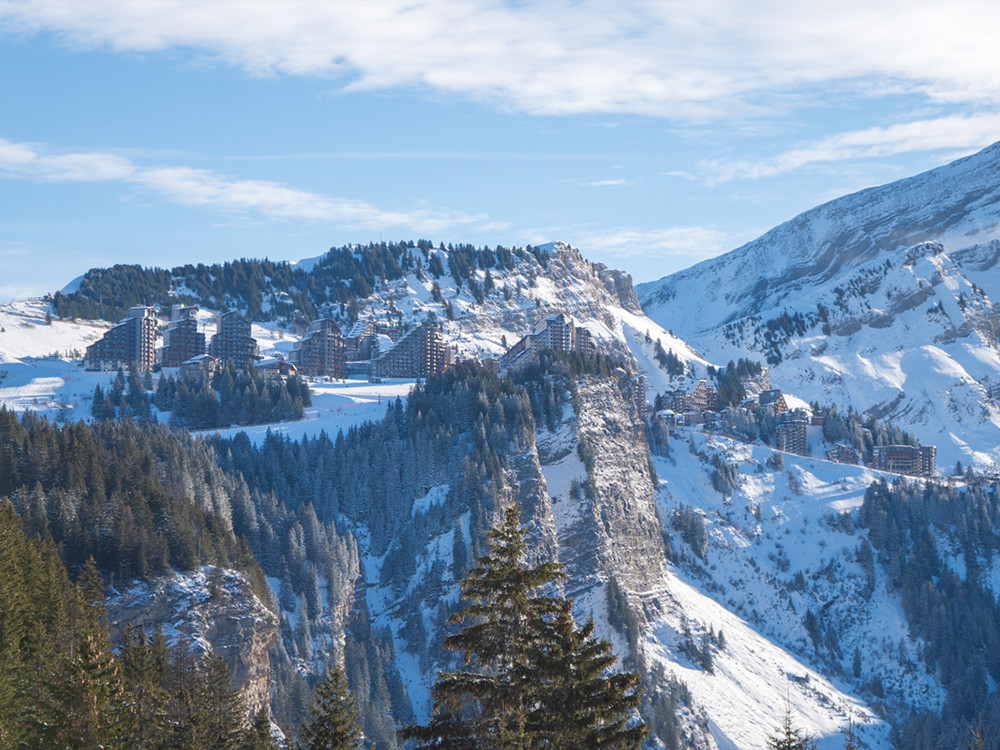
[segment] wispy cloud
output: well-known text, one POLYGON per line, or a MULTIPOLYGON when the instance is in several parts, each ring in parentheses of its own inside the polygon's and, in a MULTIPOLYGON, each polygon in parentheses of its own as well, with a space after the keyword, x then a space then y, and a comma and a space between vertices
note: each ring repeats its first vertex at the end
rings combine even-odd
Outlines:
POLYGON ((626 113, 690 121, 749 118, 816 103, 816 87, 832 85, 868 97, 912 92, 934 102, 982 105, 1000 100, 1000 67, 983 63, 995 57, 995 30, 1000 24, 1000 5, 992 3, 915 1, 902 6, 897 2, 741 2, 733 0, 694 3, 606 2, 595 0, 513 3, 485 0, 446 3, 423 0, 324 3, 311 1, 203 3, 192 0, 33 0, 0 0, 0 27, 11 33, 48 33, 71 46, 144 53, 174 50, 235 66, 257 76, 307 76, 327 78, 342 91, 368 91, 407 87, 460 95, 533 114, 626 113))
MULTIPOLYGON (((989 145, 1000 137, 1000 114, 990 113, 967 116, 949 116, 837 134, 800 148, 787 151, 774 157, 758 160, 711 161, 702 164, 711 185, 739 178, 751 179, 772 176, 802 168, 812 164, 871 158, 881 158, 901 153, 947 149, 964 149, 968 152, 989 145)), ((950 152, 949 159, 956 155, 950 152)))
POLYGON ((610 187, 627 185, 628 181, 624 179, 601 179, 603 180, 589 181, 581 183, 584 187, 610 187))
POLYGON ((327 222, 358 228, 402 227, 421 232, 440 232, 460 226, 493 226, 485 216, 420 208, 408 211, 388 211, 362 200, 330 196, 298 189, 273 181, 234 178, 203 169, 169 166, 142 166, 120 155, 100 152, 70 153, 53 153, 40 144, 10 141, 0 138, 0 177, 59 182, 118 182, 140 186, 175 204, 205 208, 226 214, 278 220, 305 220, 327 222))
POLYGON ((710 227, 682 226, 649 230, 629 227, 605 230, 588 230, 574 234, 573 244, 578 246, 585 252, 623 258, 642 256, 653 258, 682 258, 687 262, 713 257, 730 248, 728 234, 710 227))

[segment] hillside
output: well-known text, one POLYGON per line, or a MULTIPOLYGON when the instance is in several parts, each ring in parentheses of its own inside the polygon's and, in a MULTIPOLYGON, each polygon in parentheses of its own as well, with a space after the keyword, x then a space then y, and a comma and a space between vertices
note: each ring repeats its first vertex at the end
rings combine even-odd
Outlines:
POLYGON ((942 466, 959 460, 992 470, 1000 458, 1000 412, 995 400, 1000 377, 996 299, 1000 299, 1000 222, 996 221, 1000 196, 1000 147, 999 143, 979 153, 921 175, 837 199, 798 216, 739 249, 637 289, 645 312, 717 362, 748 355, 770 363, 773 380, 808 401, 835 403, 892 420, 915 433, 926 444, 937 444, 942 466))

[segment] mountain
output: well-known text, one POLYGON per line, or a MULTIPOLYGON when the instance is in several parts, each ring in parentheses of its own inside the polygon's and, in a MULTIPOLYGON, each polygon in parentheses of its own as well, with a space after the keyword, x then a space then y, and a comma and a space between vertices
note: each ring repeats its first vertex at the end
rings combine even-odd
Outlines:
POLYGON ((636 289, 646 313, 715 362, 749 356, 769 363, 773 383, 806 399, 886 418, 916 434, 925 443, 938 445, 940 465, 963 461, 990 470, 1000 461, 1000 413, 995 398, 1000 392, 1000 355, 996 301, 1000 298, 1000 143, 976 154, 917 176, 843 197, 806 212, 734 251, 636 289))
MULTIPOLYGON (((852 720, 868 750, 919 750, 963 744, 978 713, 988 725, 1000 725, 1000 607, 1000 492, 986 481, 948 487, 821 459, 833 444, 820 426, 806 427, 807 456, 774 450, 774 416, 759 412, 714 433, 701 425, 667 426, 645 403, 665 390, 688 389, 730 358, 767 359, 770 374, 744 362, 721 373, 720 394, 736 375, 747 393, 779 385, 793 406, 804 398, 861 410, 881 371, 853 372, 848 363, 914 350, 985 362, 992 310, 969 245, 961 254, 921 241, 893 250, 857 254, 839 306, 812 301, 813 290, 846 285, 833 261, 811 275, 774 272, 786 296, 747 302, 745 268, 728 281, 736 291, 725 315, 691 295, 691 309, 664 292, 672 314, 651 321, 627 275, 587 261, 569 244, 494 250, 417 243, 341 248, 297 266, 264 265, 252 260, 172 272, 127 268, 90 272, 70 294, 79 319, 59 319, 57 298, 0 307, 1 403, 23 414, 21 427, 4 411, 17 461, 36 470, 20 471, 13 504, 34 524, 72 534, 71 565, 93 554, 116 589, 108 607, 114 625, 137 618, 231 656, 245 640, 251 653, 226 661, 255 701, 270 691, 272 716, 287 731, 301 723, 315 679, 331 655, 342 659, 367 739, 379 748, 396 748, 395 728, 428 717, 435 674, 460 662, 442 647, 465 575, 485 549, 486 532, 508 504, 520 506, 532 562, 558 560, 568 573, 562 591, 642 682, 651 749, 756 750, 779 728, 786 713, 825 750, 843 747, 842 731, 852 720), (112 378, 44 354, 78 349, 109 323, 80 320, 106 303, 89 295, 127 284, 161 291, 161 306, 181 299, 258 314, 254 330, 268 353, 286 351, 305 319, 322 313, 348 324, 361 317, 409 327, 433 317, 464 362, 421 383, 313 383, 313 406, 305 421, 201 434, 116 422, 78 424, 89 394, 112 378), (206 528, 173 557, 123 554, 159 517, 143 503, 128 525, 115 520, 132 484, 125 469, 87 495, 73 518, 77 471, 60 485, 50 445, 66 446, 67 460, 90 444, 152 470, 166 488, 174 515, 195 514, 206 528), (597 355, 552 354, 508 379, 476 360, 498 354, 556 311, 570 313, 598 342, 597 355), (829 393, 806 375, 816 361, 843 368, 829 393), (257 601, 240 610, 244 578, 255 583, 257 601), (925 291, 926 299, 907 307, 907 283, 925 291), (22 429, 40 437, 28 445, 19 436, 22 429)), ((928 399, 923 408, 940 410, 975 452, 994 451, 989 420, 928 399)), ((726 300, 721 274, 707 281, 692 268, 702 294, 726 300)), ((828 418, 861 428, 854 414, 828 418)))

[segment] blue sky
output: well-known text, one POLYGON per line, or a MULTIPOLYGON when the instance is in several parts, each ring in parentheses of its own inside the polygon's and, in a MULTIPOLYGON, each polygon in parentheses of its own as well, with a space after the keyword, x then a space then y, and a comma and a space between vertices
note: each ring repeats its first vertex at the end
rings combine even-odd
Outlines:
POLYGON ((803 210, 843 194, 922 171, 1000 140, 1000 67, 994 64, 998 3, 836 2, 430 2, 216 2, 18 2, 0 0, 0 300, 54 291, 90 267, 129 262, 163 266, 249 257, 296 260, 346 243, 406 239, 517 245, 561 239, 579 247, 585 256, 631 272, 637 282, 655 279, 736 247, 803 210))

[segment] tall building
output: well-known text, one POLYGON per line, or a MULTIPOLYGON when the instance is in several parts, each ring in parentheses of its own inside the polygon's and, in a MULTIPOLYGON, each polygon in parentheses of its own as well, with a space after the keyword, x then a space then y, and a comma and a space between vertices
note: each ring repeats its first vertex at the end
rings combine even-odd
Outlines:
POLYGON ((423 378, 445 371, 451 364, 451 354, 442 337, 439 328, 436 324, 425 322, 401 338, 392 349, 375 359, 372 365, 372 375, 378 377, 419 377, 423 378))
POLYGON ((876 468, 892 472, 915 476, 930 477, 935 473, 936 446, 884 445, 873 448, 873 459, 876 468))
POLYGON ((164 345, 160 351, 160 364, 165 367, 178 367, 187 360, 206 353, 206 338, 204 333, 198 331, 197 307, 186 307, 182 305, 174 305, 172 309, 171 320, 164 334, 164 345))
POLYGON ((596 345, 590 331, 583 327, 576 326, 572 317, 564 313, 559 313, 545 318, 539 322, 534 331, 521 339, 504 354, 500 361, 501 368, 510 371, 518 371, 535 360, 538 351, 553 350, 565 352, 580 352, 591 353, 596 351, 596 345))
POLYGON ((777 449, 784 451, 801 455, 807 455, 807 443, 806 439, 808 423, 808 419, 793 412, 787 412, 783 417, 782 422, 776 426, 775 440, 777 449))
POLYGON ((87 347, 85 358, 88 369, 100 370, 134 366, 140 370, 151 370, 155 362, 156 351, 155 347, 157 323, 153 307, 137 306, 129 309, 128 316, 114 326, 99 340, 87 347))
POLYGON ((310 324, 306 337, 296 343, 289 355, 289 359, 296 366, 299 373, 307 376, 343 378, 347 375, 345 344, 341 331, 336 322, 330 319, 319 319, 310 324))
POLYGON ((212 337, 210 354, 226 362, 231 362, 240 368, 250 367, 254 363, 257 353, 257 342, 251 335, 251 323, 236 311, 230 311, 219 316, 217 333, 212 337))

